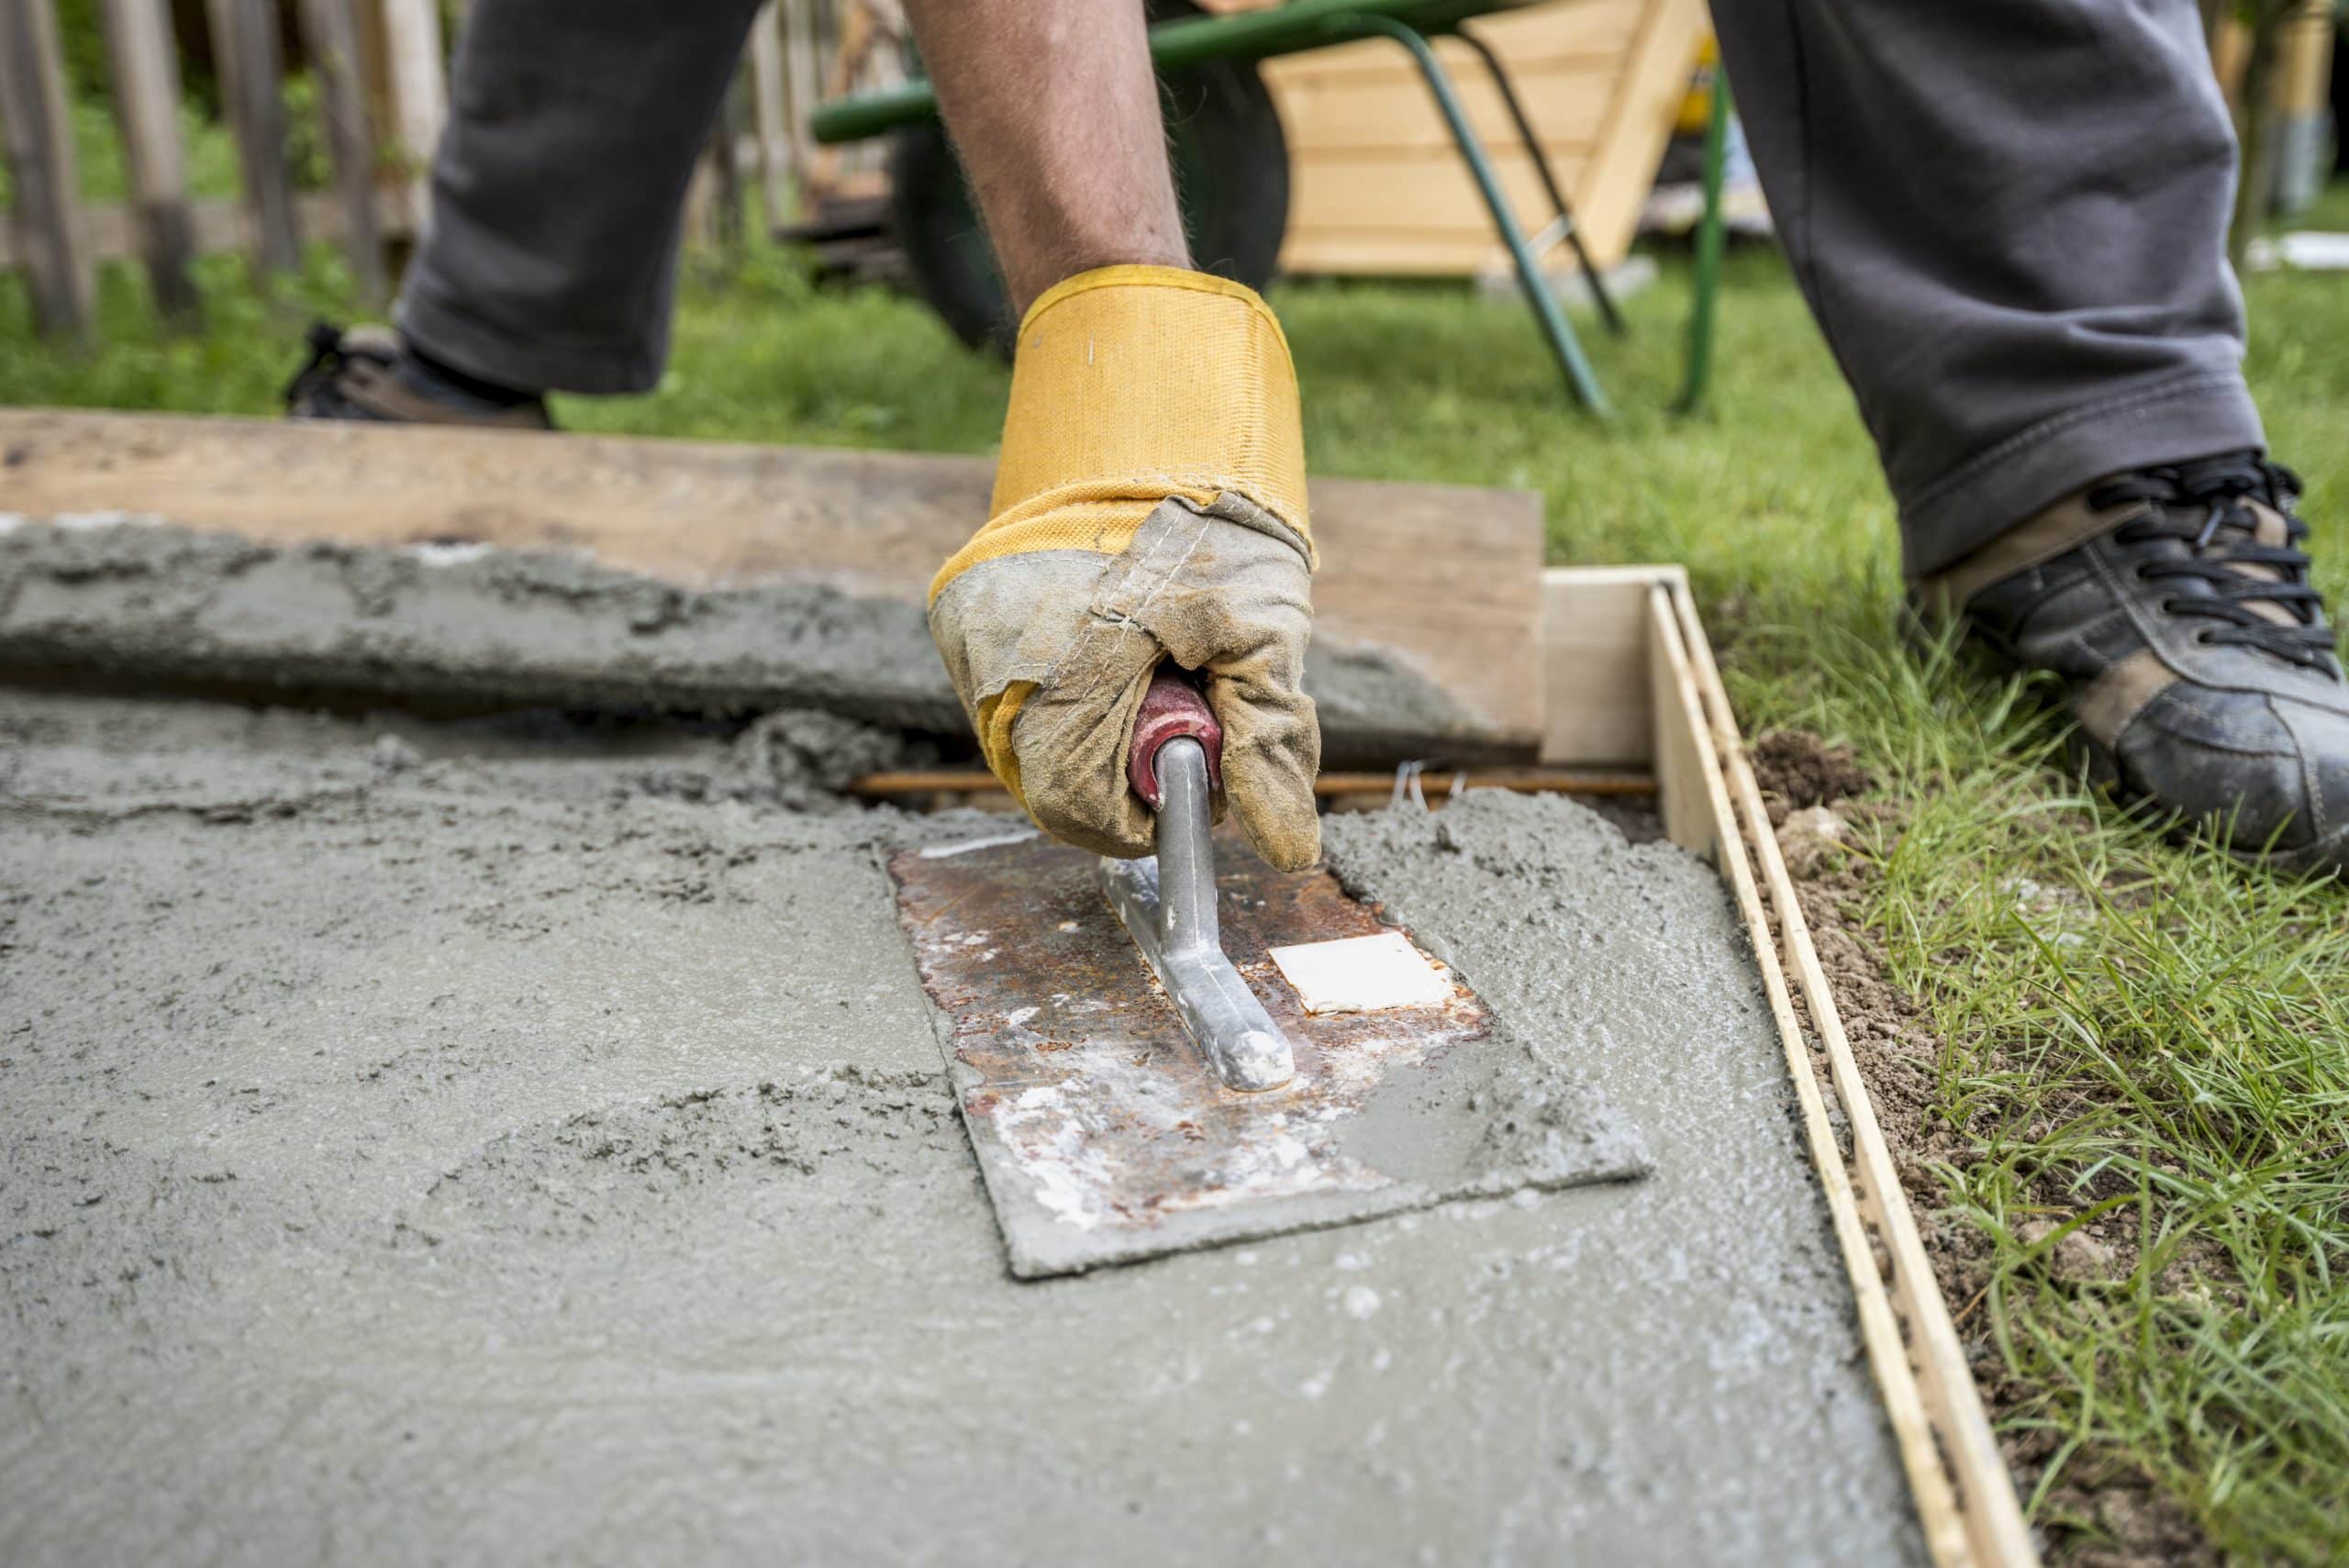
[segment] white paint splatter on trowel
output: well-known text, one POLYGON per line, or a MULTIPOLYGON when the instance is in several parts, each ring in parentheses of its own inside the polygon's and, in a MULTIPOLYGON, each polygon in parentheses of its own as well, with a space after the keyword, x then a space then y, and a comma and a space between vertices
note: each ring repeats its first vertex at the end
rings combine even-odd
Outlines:
POLYGON ((1453 982, 1400 932, 1388 931, 1368 936, 1270 949, 1269 955, 1297 994, 1307 1012, 1313 1015, 1370 1012, 1401 1007, 1436 1006, 1451 999, 1453 982))

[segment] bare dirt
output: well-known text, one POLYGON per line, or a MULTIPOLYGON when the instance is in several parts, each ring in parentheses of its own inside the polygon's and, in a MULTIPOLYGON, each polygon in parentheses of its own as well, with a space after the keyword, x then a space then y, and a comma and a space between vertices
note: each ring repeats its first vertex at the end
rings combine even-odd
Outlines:
MULTIPOLYGON (((1988 1413, 2021 1492, 2030 1496, 2062 1442, 2058 1432, 2009 1428, 2042 1390, 2009 1375, 1991 1337, 1984 1303, 1995 1260, 1990 1240, 1952 1212, 1938 1166, 1964 1167, 1978 1153, 1975 1138, 1940 1113, 1935 1065, 1948 1046, 1932 1029, 1919 1001, 1889 978, 1865 920, 1864 902, 1877 872, 1864 856, 1827 852, 1799 869, 1788 856, 1798 898, 1857 1062, 1988 1413)), ((2221 1559, 2188 1512, 2136 1467, 2076 1455, 2039 1508, 2050 1560, 2078 1568, 2202 1568, 2221 1559)), ((1898 824, 1894 807, 1871 796, 1876 783, 1852 753, 1802 729, 1780 729, 1763 736, 1753 748, 1753 761, 1774 824, 1784 837, 1798 815, 1822 807, 1851 824, 1898 824)), ((2056 1277, 2104 1274, 2126 1264, 2107 1244, 2082 1231, 2065 1239, 2046 1262, 2056 1277)))

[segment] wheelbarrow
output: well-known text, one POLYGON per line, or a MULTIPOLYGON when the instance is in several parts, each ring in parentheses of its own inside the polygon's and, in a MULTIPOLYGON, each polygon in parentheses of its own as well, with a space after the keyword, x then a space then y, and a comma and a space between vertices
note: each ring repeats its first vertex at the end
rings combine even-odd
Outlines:
MULTIPOLYGON (((1620 334, 1624 320, 1589 255, 1553 164, 1498 55, 1467 24, 1528 0, 1297 0, 1270 8, 1208 16, 1183 0, 1152 0, 1151 53, 1166 88, 1170 145, 1193 251, 1213 270, 1258 289, 1273 276, 1286 221, 1288 156, 1282 127, 1256 61, 1372 39, 1389 39, 1411 55, 1511 256, 1522 292, 1576 402, 1595 415, 1607 416, 1609 402, 1542 269, 1542 257, 1561 242, 1569 246, 1607 328, 1620 334), (1489 75, 1554 213, 1537 234, 1520 227, 1488 155, 1430 39, 1448 36, 1465 43, 1489 75)), ((1014 322, 960 170, 937 120, 936 96, 925 80, 821 104, 810 117, 813 139, 829 146, 891 136, 892 223, 918 291, 963 341, 1008 349, 1014 322)), ((1709 379, 1723 232, 1720 195, 1729 107, 1726 77, 1716 72, 1704 177, 1706 206, 1698 236, 1696 284, 1682 408, 1698 406, 1709 379)))

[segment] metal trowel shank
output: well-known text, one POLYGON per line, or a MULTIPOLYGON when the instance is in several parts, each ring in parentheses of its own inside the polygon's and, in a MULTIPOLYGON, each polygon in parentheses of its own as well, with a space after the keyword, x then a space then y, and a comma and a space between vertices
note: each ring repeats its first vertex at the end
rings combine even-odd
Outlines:
POLYGON ((1101 874, 1109 901, 1222 1084, 1236 1092, 1259 1093, 1286 1086, 1296 1076, 1293 1045, 1230 961, 1221 945, 1210 823, 1211 781, 1219 765, 1220 729, 1197 691, 1163 665, 1144 700, 1131 746, 1129 777, 1134 790, 1156 811, 1156 857, 1135 860, 1104 859, 1101 874))

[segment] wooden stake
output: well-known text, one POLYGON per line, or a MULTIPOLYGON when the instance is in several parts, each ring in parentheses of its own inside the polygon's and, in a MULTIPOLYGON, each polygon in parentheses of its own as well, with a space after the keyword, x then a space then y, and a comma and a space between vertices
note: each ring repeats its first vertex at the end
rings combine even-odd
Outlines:
POLYGON ((193 328, 200 318, 199 301, 191 269, 196 253, 184 151, 177 124, 182 84, 167 0, 103 0, 112 71, 115 106, 124 137, 133 206, 140 233, 142 254, 159 310, 176 324, 193 328))
POLYGON ((365 95, 366 76, 352 0, 302 0, 300 14, 326 122, 329 149, 345 218, 345 248, 363 297, 379 307, 388 296, 383 231, 377 209, 375 142, 365 95))
POLYGON ((36 324, 44 334, 86 336, 93 314, 93 273, 82 233, 77 174, 57 22, 51 0, 0 0, 0 130, 15 187, 13 220, 18 253, 22 256, 36 324))
POLYGON ((254 270, 262 277, 300 269, 301 241, 286 147, 286 117, 281 90, 283 65, 275 6, 271 0, 207 0, 208 17, 224 109, 238 146, 244 197, 250 218, 254 270))

